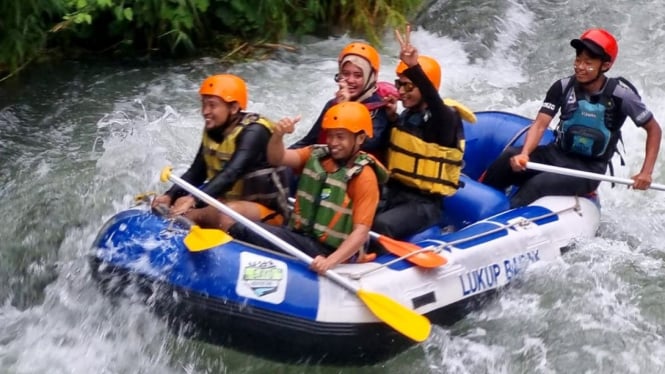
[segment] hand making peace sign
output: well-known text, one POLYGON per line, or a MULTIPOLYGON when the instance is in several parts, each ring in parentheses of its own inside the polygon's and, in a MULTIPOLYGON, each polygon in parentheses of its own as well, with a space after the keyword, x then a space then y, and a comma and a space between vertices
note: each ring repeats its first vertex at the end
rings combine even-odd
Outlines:
POLYGON ((410 38, 411 28, 410 24, 407 24, 404 36, 401 35, 398 29, 395 29, 395 34, 396 38, 399 43, 401 48, 400 53, 400 58, 409 68, 418 64, 418 51, 414 46, 410 44, 410 38))

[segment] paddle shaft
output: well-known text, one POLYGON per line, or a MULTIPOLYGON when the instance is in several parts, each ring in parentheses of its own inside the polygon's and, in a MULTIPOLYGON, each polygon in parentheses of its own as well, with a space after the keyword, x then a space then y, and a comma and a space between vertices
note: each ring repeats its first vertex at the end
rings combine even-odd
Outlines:
MULTIPOLYGON (((292 245, 268 231, 259 225, 215 199, 179 177, 169 172, 168 179, 199 199, 216 208, 236 221, 250 228, 267 240, 271 241, 281 249, 290 254, 296 257, 309 265, 313 262, 313 258, 309 256, 292 245)), ((332 270, 327 270, 324 275, 348 290, 357 293, 359 288, 332 270)))
MULTIPOLYGON (((528 161, 526 166, 528 169, 559 174, 564 175, 589 179, 601 181, 605 181, 617 183, 631 186, 634 184, 634 180, 627 178, 615 177, 602 174, 587 172, 579 170, 560 167, 538 163, 528 161)), ((665 185, 657 184, 652 183, 649 188, 656 190, 665 191, 665 185)))

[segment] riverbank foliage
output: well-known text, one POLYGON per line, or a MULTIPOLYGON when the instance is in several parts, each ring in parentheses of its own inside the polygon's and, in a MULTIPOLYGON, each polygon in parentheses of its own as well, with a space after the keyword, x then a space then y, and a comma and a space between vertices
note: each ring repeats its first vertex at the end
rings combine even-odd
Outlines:
POLYGON ((278 48, 286 36, 297 37, 308 35, 326 36, 333 33, 348 32, 377 44, 385 28, 404 24, 408 16, 416 12, 423 0, 22 0, 0 2, 0 78, 14 74, 36 58, 52 58, 59 55, 76 56, 82 54, 146 57, 158 55, 176 57, 213 51, 227 56, 252 54, 253 47, 278 48))

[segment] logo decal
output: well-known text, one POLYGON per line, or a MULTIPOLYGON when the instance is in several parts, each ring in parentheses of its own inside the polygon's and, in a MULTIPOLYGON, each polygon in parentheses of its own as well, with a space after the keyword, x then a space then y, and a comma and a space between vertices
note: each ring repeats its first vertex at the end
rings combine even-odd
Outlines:
POLYGON ((323 188, 320 194, 320 199, 322 200, 326 200, 330 197, 331 193, 331 189, 327 187, 323 188))
POLYGON ((241 252, 240 259, 239 277, 236 287, 236 291, 238 295, 275 304, 281 303, 284 299, 286 289, 288 269, 284 262, 267 257, 247 252, 241 252))
POLYGON ((556 107, 555 104, 550 103, 546 102, 543 102, 542 107, 549 110, 554 111, 556 107))

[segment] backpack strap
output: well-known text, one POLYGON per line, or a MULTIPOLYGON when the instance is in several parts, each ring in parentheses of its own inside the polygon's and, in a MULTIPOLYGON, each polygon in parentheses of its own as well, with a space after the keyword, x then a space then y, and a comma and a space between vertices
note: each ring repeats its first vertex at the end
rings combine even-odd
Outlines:
POLYGON ((622 84, 629 88, 641 99, 641 96, 636 88, 633 84, 623 77, 622 76, 618 76, 620 77, 613 78, 617 80, 622 84))
MULTIPOLYGON (((622 84, 629 88, 639 97, 640 96, 637 90, 629 81, 622 77, 615 78, 608 78, 608 82, 605 87, 602 94, 603 96, 603 100, 611 100, 612 95, 614 91, 619 84, 622 84)), ((623 153, 626 153, 625 146, 622 136, 622 132, 618 130, 618 144, 620 143, 623 148, 623 153)), ((622 154, 617 146, 614 152, 620 156, 620 162, 621 166, 625 166, 626 164, 622 154)), ((609 165, 610 175, 614 177, 614 169, 613 164, 610 159, 609 165)), ((615 186, 615 182, 610 185, 614 188, 615 186)))
POLYGON ((566 79, 568 79, 568 81, 563 89, 563 93, 562 97, 563 101, 561 104, 562 107, 568 99, 568 94, 570 91, 574 86, 576 81, 574 76, 570 76, 566 79))

